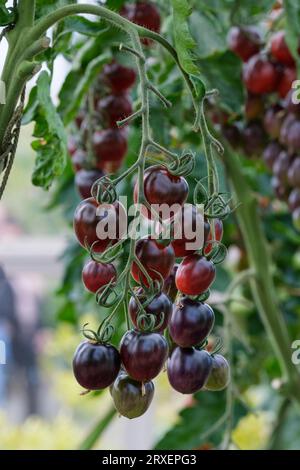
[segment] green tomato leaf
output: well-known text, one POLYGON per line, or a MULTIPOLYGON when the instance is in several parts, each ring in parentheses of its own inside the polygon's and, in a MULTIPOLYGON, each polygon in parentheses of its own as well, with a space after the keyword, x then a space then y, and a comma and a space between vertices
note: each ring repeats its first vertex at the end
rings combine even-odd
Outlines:
POLYGON ((1 1, 0 4, 0 26, 6 26, 12 23, 16 20, 16 13, 14 9, 13 8, 9 8, 5 6, 6 1, 1 1))
POLYGON ((285 29, 287 43, 296 61, 298 68, 298 72, 300 68, 300 59, 298 51, 299 46, 300 28, 300 3, 293 0, 284 0, 284 7, 286 18, 286 31, 285 29))

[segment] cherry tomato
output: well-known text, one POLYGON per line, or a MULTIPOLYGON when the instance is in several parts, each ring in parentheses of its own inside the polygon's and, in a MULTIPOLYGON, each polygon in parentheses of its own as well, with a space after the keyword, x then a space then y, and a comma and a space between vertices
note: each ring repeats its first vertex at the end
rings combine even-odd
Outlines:
POLYGON ((75 185, 79 193, 83 199, 88 199, 91 195, 91 189, 94 183, 100 178, 104 176, 104 172, 100 170, 96 169, 81 169, 76 173, 75 178, 75 185))
POLYGON ((264 116, 263 122, 265 131, 266 131, 269 136, 273 139, 278 139, 280 135, 280 132, 281 128, 285 115, 285 113, 283 109, 279 104, 275 104, 268 109, 267 110, 264 116))
POLYGON ((291 162, 291 156, 284 149, 279 155, 274 164, 273 169, 273 173, 284 186, 288 183, 288 172, 291 162))
POLYGON ((105 65, 103 69, 103 78, 104 82, 108 85, 113 93, 117 94, 126 92, 130 88, 134 85, 136 78, 136 73, 134 69, 124 66, 114 61, 110 63, 105 65))
POLYGON ((98 101, 97 105, 97 109, 100 113, 103 120, 105 126, 111 128, 118 128, 117 122, 127 117, 132 114, 132 105, 127 95, 121 94, 117 95, 111 95, 103 98, 98 101))
POLYGON ((283 64, 290 66, 292 66, 296 63, 286 43, 285 38, 285 32, 283 31, 278 31, 272 36, 271 41, 271 52, 274 58, 276 59, 283 64))
POLYGON ((291 192, 289 196, 288 202, 289 208, 291 212, 295 211, 296 209, 300 207, 300 189, 298 188, 294 188, 291 192))
POLYGON ((243 27, 235 26, 230 29, 228 36, 228 44, 230 49, 245 62, 249 60, 249 58, 258 53, 260 49, 261 39, 260 35, 257 29, 253 27, 243 27))
POLYGON ((177 391, 184 394, 191 394, 196 392, 203 388, 206 383, 212 368, 212 359, 209 353, 204 350, 197 350, 193 348, 184 348, 176 347, 174 350, 167 364, 168 379, 172 387, 177 391))
POLYGON ((198 302, 187 297, 180 300, 174 307, 169 327, 170 334, 174 342, 178 345, 184 348, 199 345, 210 333, 214 324, 214 313, 210 306, 204 303, 198 302))
POLYGON ((90 261, 84 266, 82 274, 82 279, 86 289, 93 293, 95 293, 102 287, 108 284, 112 281, 116 281, 117 277, 117 273, 115 267, 111 264, 106 264, 98 263, 92 260, 90 261))
POLYGON ((121 361, 119 352, 117 350, 114 346, 107 344, 95 344, 88 341, 84 341, 77 347, 73 360, 73 372, 78 383, 87 390, 98 390, 103 389, 111 385, 114 381, 119 373, 121 361))
POLYGON ((244 66, 243 73, 243 79, 246 86, 249 91, 254 94, 259 94, 270 93, 276 90, 278 84, 280 79, 280 74, 278 68, 268 59, 261 54, 257 54, 252 57, 244 66))
POLYGON ((179 266, 176 275, 176 287, 184 294, 194 296, 199 295, 207 291, 215 279, 216 271, 214 264, 202 256, 194 254, 195 255, 190 255, 183 259, 183 260, 179 266))
POLYGON ((119 414, 130 419, 136 418, 144 414, 148 409, 153 399, 154 393, 154 385, 152 381, 150 381, 143 383, 136 381, 123 372, 121 372, 111 386, 110 391, 114 404, 119 414))
POLYGON ((285 67, 283 70, 281 78, 277 86, 277 90, 279 95, 282 99, 286 97, 290 91, 291 91, 293 82, 297 79, 297 73, 295 68, 293 67, 285 67))
MULTIPOLYGON (((135 251, 137 257, 151 278, 151 279, 156 280, 166 279, 171 273, 175 260, 175 256, 174 251, 171 245, 165 246, 157 241, 148 237, 149 238, 144 238, 137 241, 135 251)), ((141 282, 146 286, 148 286, 148 282, 145 276, 134 261, 131 268, 131 273, 136 282, 141 282)))
MULTIPOLYGON (((160 31, 161 20, 159 11, 157 7, 151 2, 147 1, 137 1, 136 3, 130 4, 125 4, 121 10, 121 15, 134 23, 156 32, 160 31)), ((153 42, 145 37, 142 41, 144 44, 149 46, 153 42)))
POLYGON ((282 150, 283 150, 280 144, 276 141, 273 141, 268 144, 263 153, 263 158, 268 168, 272 171, 274 164, 282 150))
POLYGON ((124 335, 121 341, 120 348, 121 360, 128 374, 135 380, 142 382, 146 382, 153 379, 160 373, 167 358, 168 352, 168 347, 167 342, 161 334, 157 333, 143 333, 136 330, 131 330, 124 335))
POLYGON ((280 131, 280 142, 282 145, 286 145, 287 143, 287 139, 290 127, 291 127, 294 122, 296 122, 297 119, 295 115, 293 114, 288 114, 284 120, 280 131))
POLYGON ((186 203, 179 213, 175 215, 174 226, 174 239, 172 243, 176 257, 183 257, 192 254, 201 249, 207 240, 210 228, 209 224, 205 221, 202 213, 197 210, 196 206, 186 203))
POLYGON ((220 391, 226 388, 230 380, 230 368, 228 363, 226 359, 220 354, 212 355, 212 368, 207 381, 205 385, 205 390, 216 391, 220 391))
MULTIPOLYGON (((152 315, 156 318, 155 327, 156 329, 163 319, 163 322, 158 331, 161 332, 168 326, 172 311, 173 306, 171 301, 166 294, 161 292, 155 296, 151 302, 145 307, 145 312, 152 315)), ((139 330, 138 322, 137 322, 139 311, 139 306, 135 298, 131 297, 128 308, 129 310, 130 317, 134 326, 139 330)), ((137 293, 141 303, 148 299, 144 291, 140 288, 137 293)))
MULTIPOLYGON (((214 221, 215 227, 214 225, 215 231, 214 238, 217 242, 221 242, 221 241, 223 237, 223 224, 222 220, 218 219, 215 219, 214 221)), ((207 256, 211 251, 215 245, 212 243, 208 243, 210 244, 207 244, 204 251, 207 256)), ((212 240, 212 232, 210 227, 207 240, 210 241, 212 240)))
POLYGON ((291 154, 292 153, 300 151, 300 120, 294 120, 296 121, 292 122, 287 131, 286 138, 286 144, 291 154))
POLYGON ((123 130, 113 129, 106 129, 108 130, 96 131, 93 136, 93 147, 96 158, 97 158, 100 169, 102 168, 101 163, 104 162, 112 162, 119 161, 123 159, 127 152, 127 140, 125 132, 123 130))
POLYGON ((296 157, 288 169, 288 181, 291 186, 294 187, 300 188, 300 157, 296 157))

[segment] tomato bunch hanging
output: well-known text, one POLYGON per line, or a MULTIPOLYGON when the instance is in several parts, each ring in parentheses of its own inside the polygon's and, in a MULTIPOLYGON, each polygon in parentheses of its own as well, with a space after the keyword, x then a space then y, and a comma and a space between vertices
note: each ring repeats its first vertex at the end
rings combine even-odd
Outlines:
MULTIPOLYGON (((82 279, 87 290, 95 294, 98 305, 111 311, 102 321, 97 331, 89 330, 86 324, 82 330, 86 338, 77 348, 73 362, 74 376, 85 390, 100 390, 109 387, 116 408, 124 417, 135 418, 143 414, 150 406, 154 393, 153 381, 165 367, 171 387, 180 393, 191 394, 202 389, 223 390, 229 382, 229 364, 219 352, 218 344, 210 353, 206 347, 215 322, 214 311, 206 302, 216 275, 216 265, 224 259, 226 250, 221 242, 223 234, 223 220, 228 214, 227 204, 222 195, 209 195, 201 182, 197 185, 193 195, 193 204, 186 203, 190 194, 187 176, 193 171, 195 155, 183 153, 181 157, 151 141, 151 145, 159 149, 170 157, 146 168, 147 155, 139 157, 135 165, 115 179, 103 172, 115 172, 119 165, 106 165, 123 160, 125 153, 126 130, 119 130, 117 122, 133 114, 126 90, 134 84, 135 72, 113 62, 104 67, 101 80, 110 90, 110 96, 96 98, 96 110, 107 128, 90 130, 84 118, 77 118, 86 140, 82 148, 72 151, 77 187, 84 198, 75 211, 74 230, 79 243, 88 250, 91 259, 83 268, 82 279), (152 230, 149 235, 132 238, 129 233, 126 210, 118 199, 117 185, 124 178, 139 171, 134 190, 135 217, 152 230), (121 305, 124 310, 128 327, 117 349, 110 342, 115 329, 112 322, 121 305), (129 254, 125 269, 118 273, 118 258, 124 244, 129 244, 129 254), (77 182, 81 170, 93 172, 93 176, 83 188, 77 182), (87 148, 91 153, 95 166, 87 169, 79 160, 91 161, 84 157, 87 148), (97 177, 96 171, 104 173, 97 177)), ((123 7, 122 14, 130 19, 154 30, 159 30, 160 21, 154 12, 155 7, 146 1, 123 7)), ((144 42, 145 47, 151 46, 151 42, 144 42)))
POLYGON ((246 92, 246 99, 243 116, 231 117, 222 112, 217 115, 213 114, 213 119, 221 126, 224 136, 234 148, 241 150, 247 156, 251 158, 261 156, 272 175, 271 185, 277 198, 287 203, 292 215, 295 226, 300 229, 300 104, 296 104, 293 95, 295 91, 292 86, 297 77, 296 65, 295 60, 287 44, 285 31, 271 33, 268 42, 264 43, 258 29, 254 27, 240 27, 236 26, 231 28, 228 37, 229 48, 243 61, 243 70, 242 79, 246 92))

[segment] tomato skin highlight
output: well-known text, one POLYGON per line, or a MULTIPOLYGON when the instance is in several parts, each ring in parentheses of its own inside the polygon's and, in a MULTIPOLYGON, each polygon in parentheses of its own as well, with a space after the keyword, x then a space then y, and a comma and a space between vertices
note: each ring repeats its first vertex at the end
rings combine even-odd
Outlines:
POLYGON ((120 354, 114 346, 107 344, 95 344, 88 341, 83 341, 78 347, 75 352, 73 360, 73 372, 78 383, 87 390, 101 390, 111 385, 116 378, 119 372, 121 363, 120 358, 120 354))
MULTIPOLYGON (((155 296, 151 302, 145 308, 145 312, 153 315, 156 317, 155 328, 160 324, 161 320, 161 313, 163 316, 163 322, 161 326, 158 331, 161 332, 168 326, 172 311, 173 306, 171 300, 167 296, 167 295, 162 292, 155 296)), ((140 330, 139 329, 137 320, 139 311, 139 306, 137 303, 136 299, 132 296, 129 302, 128 308, 131 320, 136 329, 140 330)), ((142 300, 139 301, 145 300, 146 295, 140 287, 137 293, 138 297, 142 300)))
POLYGON ((184 348, 176 347, 168 361, 167 366, 168 379, 172 387, 177 391, 184 394, 191 394, 196 392, 203 388, 205 385, 209 376, 212 366, 212 359, 209 353, 204 350, 197 350, 194 348, 184 348))
POLYGON ((199 345, 210 333, 214 324, 214 313, 210 306, 207 304, 195 301, 187 297, 180 300, 174 307, 169 327, 170 334, 174 342, 179 346, 184 348, 199 345))
POLYGON ((136 73, 134 69, 124 66, 114 61, 110 63, 105 65, 103 69, 103 81, 106 83, 113 93, 117 94, 121 94, 125 92, 129 89, 135 84, 136 78, 136 73))
POLYGON ((168 346, 164 337, 158 333, 143 333, 136 330, 129 330, 123 337, 120 344, 120 352, 122 362, 129 376, 138 381, 143 382, 149 381, 156 377, 162 369, 168 354, 168 346))
POLYGON ((229 31, 227 40, 228 40, 229 49, 231 50, 245 62, 247 62, 251 57, 259 52, 260 48, 261 38, 257 29, 253 27, 246 27, 242 28, 237 26, 233 26, 229 31))
POLYGON ((92 260, 87 263, 83 268, 82 277, 83 282, 87 290, 93 293, 95 293, 102 287, 110 283, 111 282, 115 282, 117 278, 117 273, 115 267, 111 264, 106 264, 98 263, 92 260))
POLYGON ((205 390, 215 391, 219 391, 223 390, 228 386, 230 379, 230 369, 229 365, 227 361, 223 356, 219 354, 212 355, 212 368, 209 376, 207 381, 205 385, 205 390))
MULTIPOLYGON (((156 280, 166 279, 170 275, 175 262, 175 256, 174 251, 171 245, 164 246, 157 241, 150 238, 144 238, 137 241, 135 249, 136 255, 151 278, 151 279, 156 280)), ((131 273, 136 282, 140 283, 141 282, 146 286, 148 286, 148 282, 145 276, 134 261, 131 268, 131 273)))
POLYGON ((142 383, 134 380, 124 372, 120 372, 114 383, 110 387, 110 393, 117 411, 123 416, 129 419, 133 419, 143 415, 148 409, 153 399, 155 389, 152 381, 142 383))
POLYGON ((207 291, 215 279, 216 271, 214 264, 206 259, 207 258, 195 254, 194 255, 190 255, 183 259, 183 260, 179 266, 176 275, 176 286, 183 294, 192 296, 199 295, 207 291))
POLYGON ((243 71, 243 79, 247 89, 254 94, 261 94, 270 93, 276 90, 277 87, 280 80, 280 73, 276 65, 262 55, 258 54, 252 57, 244 66, 243 71))

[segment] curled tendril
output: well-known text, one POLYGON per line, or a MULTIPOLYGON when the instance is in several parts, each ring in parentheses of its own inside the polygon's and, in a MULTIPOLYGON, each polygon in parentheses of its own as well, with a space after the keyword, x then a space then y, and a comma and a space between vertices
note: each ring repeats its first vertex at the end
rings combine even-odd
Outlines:
POLYGON ((196 346, 196 349, 201 350, 206 348, 208 344, 208 342, 207 338, 203 340, 200 344, 196 346))
POLYGON ((227 201, 222 195, 227 193, 218 193, 220 194, 213 195, 208 199, 205 205, 205 209, 204 213, 206 218, 211 219, 217 218, 222 220, 229 216, 236 208, 231 209, 230 206, 232 200, 230 197, 227 201))
POLYGON ((193 197, 194 205, 203 204, 206 208, 209 199, 208 196, 207 190, 206 189, 202 183, 200 179, 199 181, 197 181, 194 191, 193 197))
POLYGON ((183 152, 183 154, 178 158, 174 159, 171 163, 167 165, 168 171, 172 174, 176 176, 187 176, 191 173, 192 173, 195 167, 195 154, 191 152, 183 152))
POLYGON ((196 300, 199 302, 204 302, 209 298, 210 294, 210 290, 208 288, 208 290, 198 296, 195 297, 195 301, 196 300))
POLYGON ((89 323, 85 323, 82 328, 81 331, 86 339, 87 339, 94 342, 99 343, 101 342, 98 333, 90 329, 86 328, 87 327, 89 323))
POLYGON ((123 245, 125 241, 126 240, 120 240, 115 244, 113 245, 110 243, 107 249, 102 253, 98 253, 94 250, 94 246, 97 246, 98 241, 94 242, 89 248, 86 244, 86 247, 89 252, 91 259, 96 262, 104 264, 112 263, 114 261, 123 254, 123 245))
POLYGON ((108 320, 104 320, 104 321, 100 326, 98 329, 97 333, 100 339, 101 343, 108 343, 111 339, 114 334, 115 330, 114 326, 111 324, 110 323, 106 324, 108 320))
POLYGON ((205 245, 203 249, 204 253, 206 247, 209 246, 213 245, 212 249, 208 255, 206 255, 206 258, 212 261, 215 265, 219 264, 223 262, 227 255, 227 248, 224 244, 219 241, 215 240, 209 240, 205 245))
POLYGON ((144 332, 148 332, 153 331, 155 327, 156 319, 155 315, 142 312, 141 311, 138 315, 137 320, 137 325, 139 330, 144 332))
POLYGON ((115 185, 113 181, 106 175, 97 180, 93 185, 91 191, 91 195, 95 198, 98 203, 99 204, 103 203, 112 204, 117 201, 117 194, 115 185))
POLYGON ((104 286, 103 286, 97 291, 96 296, 96 301, 98 305, 103 307, 106 308, 110 308, 117 304, 117 302, 121 299, 122 295, 118 292, 116 288, 116 284, 112 281, 110 283, 104 286))
POLYGON ((223 341, 221 337, 217 337, 216 343, 215 343, 213 351, 212 350, 211 355, 213 355, 217 354, 222 350, 224 345, 223 342, 223 341))

